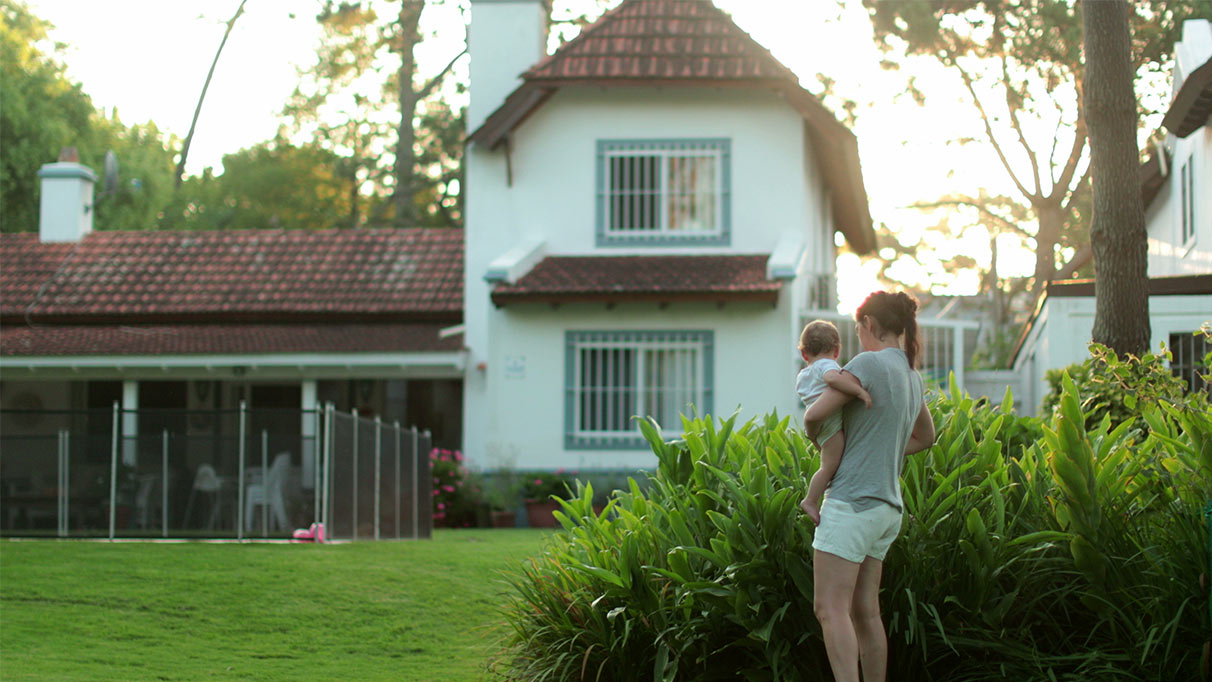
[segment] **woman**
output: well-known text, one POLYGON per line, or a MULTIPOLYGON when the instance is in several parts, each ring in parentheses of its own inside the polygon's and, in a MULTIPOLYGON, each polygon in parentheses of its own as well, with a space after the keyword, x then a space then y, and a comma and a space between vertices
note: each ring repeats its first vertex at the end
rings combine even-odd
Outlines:
POLYGON ((875 292, 856 310, 856 328, 863 351, 843 368, 856 377, 873 398, 869 409, 849 395, 829 388, 804 414, 805 429, 810 432, 826 417, 842 408, 846 439, 842 460, 828 490, 813 543, 815 612, 822 627, 826 649, 836 682, 858 682, 860 663, 864 682, 882 682, 886 679, 887 641, 879 606, 879 592, 884 558, 901 525, 902 505, 899 479, 905 455, 928 449, 936 437, 932 417, 925 404, 922 379, 915 368, 922 349, 916 320, 917 302, 905 293, 875 292))

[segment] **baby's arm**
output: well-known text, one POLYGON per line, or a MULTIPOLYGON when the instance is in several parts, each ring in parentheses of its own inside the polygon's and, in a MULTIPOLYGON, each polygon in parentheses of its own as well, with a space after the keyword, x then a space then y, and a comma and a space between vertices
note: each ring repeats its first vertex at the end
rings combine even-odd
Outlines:
POLYGON ((825 373, 824 380, 828 386, 863 401, 866 407, 870 408, 872 401, 870 394, 865 390, 857 377, 845 370, 832 370, 825 373))

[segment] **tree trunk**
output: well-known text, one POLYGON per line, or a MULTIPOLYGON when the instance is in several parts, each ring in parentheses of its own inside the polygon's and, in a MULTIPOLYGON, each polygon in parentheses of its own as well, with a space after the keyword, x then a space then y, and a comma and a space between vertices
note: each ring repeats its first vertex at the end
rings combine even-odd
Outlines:
POLYGON ((416 169, 415 132, 413 121, 418 100, 414 79, 416 70, 413 48, 420 40, 419 21, 424 5, 421 0, 402 0, 398 17, 396 50, 401 60, 398 89, 401 117, 399 125, 395 159, 394 224, 398 227, 413 227, 416 223, 414 174, 416 169))
POLYGON ((1034 275, 1033 292, 1037 298, 1043 291, 1046 284, 1054 278, 1056 270, 1056 262, 1055 247, 1060 238, 1064 223, 1065 216, 1060 206, 1060 202, 1063 198, 1063 193, 1054 191, 1053 195, 1042 202, 1033 202, 1037 215, 1038 227, 1036 237, 1036 265, 1034 275))
POLYGON ((1141 354, 1149 349, 1150 333, 1147 285, 1147 238, 1139 181, 1139 154, 1136 140, 1137 110, 1133 87, 1129 14, 1131 9, 1126 0, 1085 1, 1082 5, 1086 70, 1084 100, 1091 152, 1093 211, 1090 233, 1096 276, 1095 286, 1096 308, 1092 339, 1122 354, 1141 354))

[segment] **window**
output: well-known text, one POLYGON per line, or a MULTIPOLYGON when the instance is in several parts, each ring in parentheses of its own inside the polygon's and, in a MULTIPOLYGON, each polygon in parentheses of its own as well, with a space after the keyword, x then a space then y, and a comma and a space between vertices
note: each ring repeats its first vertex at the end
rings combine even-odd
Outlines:
POLYGON ((694 140, 599 141, 597 172, 597 245, 636 244, 661 245, 691 243, 717 245, 729 243, 730 221, 730 144, 728 139, 694 140))
POLYGON ((1195 203, 1193 158, 1189 158, 1181 167, 1179 176, 1181 201, 1180 206, 1180 222, 1181 228, 1179 246, 1189 246, 1195 241, 1195 203))
POLYGON ((647 446, 631 416, 651 416, 664 427, 680 425, 680 414, 689 413, 692 405, 702 415, 712 410, 713 363, 712 358, 713 332, 709 331, 574 331, 566 332, 566 399, 565 403, 566 447, 576 449, 642 449, 647 446))
POLYGON ((1168 347, 1172 352, 1171 370, 1175 375, 1183 380, 1188 391, 1194 391, 1203 390, 1212 393, 1212 385, 1205 382, 1201 375, 1203 358, 1212 350, 1212 339, 1203 334, 1185 333, 1171 333, 1169 337, 1168 347))

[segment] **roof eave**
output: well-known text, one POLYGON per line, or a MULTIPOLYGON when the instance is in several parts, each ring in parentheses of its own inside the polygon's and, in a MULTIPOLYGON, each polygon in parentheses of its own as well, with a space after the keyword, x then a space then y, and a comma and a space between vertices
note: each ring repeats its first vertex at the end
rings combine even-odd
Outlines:
POLYGON ((491 299, 495 307, 501 308, 513 304, 542 304, 555 305, 577 303, 599 303, 609 305, 625 303, 653 303, 658 305, 676 303, 712 303, 722 305, 726 303, 762 303, 776 305, 779 297, 779 289, 757 291, 681 292, 535 292, 492 292, 491 299))
POLYGON ((1212 58, 1190 73, 1181 86, 1163 120, 1163 126, 1180 138, 1185 138, 1205 124, 1212 113, 1212 58))

